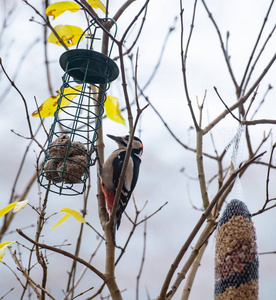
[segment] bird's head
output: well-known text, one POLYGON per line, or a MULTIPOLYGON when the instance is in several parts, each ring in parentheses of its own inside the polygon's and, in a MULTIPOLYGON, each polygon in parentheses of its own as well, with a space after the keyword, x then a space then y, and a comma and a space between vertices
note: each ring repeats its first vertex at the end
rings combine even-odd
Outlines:
MULTIPOLYGON (((132 153, 137 154, 135 155, 141 156, 143 152, 143 144, 141 140, 135 136, 134 136, 132 144, 132 153)), ((124 136, 120 137, 107 134, 108 137, 117 142, 119 148, 125 148, 126 150, 129 140, 129 135, 124 136)))

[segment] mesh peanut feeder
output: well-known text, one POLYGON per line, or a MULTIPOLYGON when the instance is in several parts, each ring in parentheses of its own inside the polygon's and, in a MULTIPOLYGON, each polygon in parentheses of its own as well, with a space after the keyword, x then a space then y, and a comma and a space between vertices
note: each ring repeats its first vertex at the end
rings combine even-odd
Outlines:
POLYGON ((251 219, 251 215, 246 206, 242 201, 234 199, 227 206, 218 224, 218 229, 216 237, 215 270, 215 300, 258 300, 258 289, 259 267, 255 230, 251 219))
MULTIPOLYGON (((83 193, 86 188, 86 181, 89 175, 89 168, 92 164, 92 155, 95 149, 94 145, 98 137, 97 131, 101 124, 101 116, 104 111, 104 103, 106 99, 106 92, 110 86, 110 82, 116 79, 119 74, 119 70, 114 61, 110 58, 113 42, 111 44, 108 56, 94 50, 96 43, 101 40, 98 36, 98 32, 102 33, 100 26, 94 22, 84 31, 77 44, 76 49, 67 51, 60 56, 60 64, 65 73, 63 77, 63 83, 60 90, 60 96, 57 102, 57 107, 54 117, 54 121, 51 127, 47 148, 45 152, 45 157, 39 177, 39 181, 42 186, 51 191, 63 195, 75 195, 83 193), (79 44, 84 35, 88 35, 90 39, 90 49, 79 49, 79 44)), ((101 23, 111 20, 114 24, 115 29, 114 38, 116 35, 116 23, 111 19, 99 19, 101 23)))

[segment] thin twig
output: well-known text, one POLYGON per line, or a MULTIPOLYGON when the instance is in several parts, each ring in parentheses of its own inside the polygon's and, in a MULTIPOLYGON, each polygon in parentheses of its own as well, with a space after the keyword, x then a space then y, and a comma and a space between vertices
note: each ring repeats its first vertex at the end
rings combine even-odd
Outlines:
POLYGON ((194 125, 197 131, 199 130, 199 126, 196 119, 192 104, 189 93, 188 87, 186 70, 187 66, 187 59, 189 47, 192 36, 194 26, 195 14, 196 14, 197 0, 195 0, 194 5, 193 13, 192 22, 186 47, 185 52, 184 51, 184 22, 183 18, 184 10, 182 2, 182 0, 180 0, 180 10, 181 30, 181 55, 182 71, 184 87, 188 105, 194 125))
POLYGON ((85 222, 87 226, 88 225, 101 239, 105 241, 105 237, 101 234, 100 235, 99 231, 94 228, 89 222, 85 222))
POLYGON ((100 287, 97 292, 92 295, 91 297, 85 299, 85 300, 89 300, 93 299, 100 294, 101 294, 102 291, 105 286, 105 283, 103 283, 100 287))
MULTIPOLYGON (((1 263, 7 267, 13 274, 17 280, 20 284, 22 288, 24 288, 24 284, 22 282, 20 278, 12 268, 7 264, 3 261, 1 263)), ((8 247, 9 250, 12 255, 11 248, 12 247, 8 247)))
POLYGON ((199 113, 199 126, 201 129, 202 123, 202 117, 203 111, 205 100, 206 100, 207 90, 205 90, 204 96, 201 104, 200 105, 198 100, 197 98, 199 113))
POLYGON ((43 293, 47 294, 47 296, 54 300, 56 299, 50 294, 46 291, 44 287, 42 287, 34 281, 24 269, 17 257, 16 254, 11 252, 11 254, 15 262, 18 267, 18 269, 26 279, 28 282, 28 283, 32 288, 39 300, 43 296, 39 293, 38 289, 40 289, 43 293))
MULTIPOLYGON (((138 13, 130 23, 123 34, 119 42, 119 45, 123 45, 124 42, 129 31, 138 19, 139 17, 142 13, 147 7, 150 0, 146 0, 144 4, 138 13)), ((132 4, 133 0, 131 0, 126 2, 131 2, 132 4)))
POLYGON ((126 251, 126 249, 132 237, 137 226, 137 223, 138 217, 141 211, 140 210, 136 210, 136 213, 135 218, 133 222, 131 222, 132 224, 132 228, 129 233, 128 236, 128 237, 123 247, 120 248, 121 252, 119 256, 118 257, 115 262, 115 267, 118 264, 123 255, 126 251))
MULTIPOLYGON (((276 207, 276 202, 275 204, 265 208, 266 209, 261 209, 255 213, 252 214, 252 216, 255 216, 267 211, 275 207, 276 207)), ((274 200, 275 202, 276 199, 275 198, 268 200, 270 201, 274 200)))
POLYGON ((19 89, 15 84, 13 80, 11 80, 11 79, 7 73, 2 63, 2 59, 0 57, 0 65, 6 77, 11 84, 19 94, 20 95, 23 102, 26 114, 27 122, 28 124, 31 137, 32 139, 34 136, 30 120, 28 111, 27 102, 25 98, 19 89))
MULTIPOLYGON (((145 9, 144 18, 143 16, 142 21, 138 32, 135 39, 134 40, 131 46, 125 51, 123 55, 125 56, 125 55, 129 54, 137 43, 138 40, 142 32, 143 27, 145 23, 146 19, 147 12, 147 8, 145 9)), ((119 56, 117 56, 112 59, 115 61, 120 58, 119 57, 119 56)))
POLYGON ((78 297, 83 295, 93 289, 95 288, 93 287, 91 287, 87 289, 78 294, 72 298, 71 297, 72 300, 78 298, 78 297))
POLYGON ((0 300, 2 300, 11 292, 15 289, 14 287, 12 288, 8 291, 2 296, 1 296, 0 300))
MULTIPOLYGON (((76 261, 73 261, 72 264, 70 272, 68 274, 67 293, 70 289, 70 285, 72 286, 71 291, 71 297, 73 297, 75 288, 73 288, 75 285, 76 268, 77 266, 76 261)), ((74 255, 79 256, 83 234, 84 227, 84 223, 81 223, 78 236, 76 246, 74 255)), ((90 182, 89 180, 89 185, 85 193, 84 194, 83 200, 82 217, 84 218, 86 216, 87 212, 88 197, 90 189, 90 182)), ((89 135, 88 138, 89 140, 89 135)))
POLYGON ((139 300, 139 287, 140 279, 142 272, 145 260, 146 246, 146 223, 147 223, 145 220, 144 225, 144 234, 143 247, 143 251, 142 256, 141 263, 140 267, 139 272, 136 279, 136 300, 139 300))
POLYGON ((234 85, 236 89, 237 92, 239 88, 239 87, 235 78, 233 70, 231 66, 228 52, 225 47, 224 44, 219 28, 214 19, 211 12, 209 10, 204 0, 202 0, 202 2, 206 11, 214 26, 217 32, 220 43, 223 53, 228 70, 234 85))
POLYGON ((270 251, 268 252, 260 252, 259 255, 263 255, 272 254, 276 254, 276 251, 270 251))
MULTIPOLYGON (((266 183, 266 198, 265 202, 263 206, 259 211, 251 215, 256 215, 261 213, 265 211, 266 209, 267 204, 272 200, 270 199, 269 198, 269 188, 270 174, 272 162, 273 156, 274 151, 276 147, 276 143, 274 143, 272 147, 272 149, 270 155, 268 166, 267 172, 266 183)), ((269 208, 270 210, 273 206, 269 208)))
POLYGON ((243 121, 247 119, 247 116, 250 110, 253 103, 254 102, 257 95, 258 90, 259 88, 259 84, 254 92, 252 97, 251 98, 250 102, 246 111, 243 118, 243 121))
POLYGON ((164 39, 163 45, 162 45, 158 59, 152 72, 147 81, 141 90, 145 91, 145 89, 149 86, 156 74, 161 64, 165 51, 166 47, 168 44, 169 36, 170 38, 171 34, 175 29, 176 24, 177 20, 176 16, 172 25, 173 26, 170 26, 168 31, 164 39))
MULTIPOLYGON (((16 70, 12 76, 13 80, 14 81, 15 81, 20 73, 20 70, 25 61, 26 58, 31 54, 31 50, 36 48, 35 47, 35 45, 41 40, 38 38, 36 38, 26 49, 18 61, 18 63, 15 67, 14 69, 16 70)), ((8 85, 6 89, 2 90, 0 96, 0 103, 3 101, 8 94, 11 87, 12 89, 12 85, 8 85)))
POLYGON ((266 97, 268 93, 273 87, 269 84, 267 89, 263 97, 258 106, 252 115, 251 120, 253 120, 253 119, 263 104, 264 104, 265 100, 266 97))
MULTIPOLYGON (((44 52, 45 64, 47 80, 48 88, 51 95, 53 95, 53 90, 51 82, 50 70, 49 66, 48 51, 47 33, 47 26, 44 26, 43 37, 44 52)), ((44 8, 46 11, 46 9, 49 5, 49 0, 45 0, 44 3, 44 8)), ((45 18, 46 18, 47 23, 49 23, 49 19, 47 15, 45 18)))
POLYGON ((46 26, 48 26, 58 40, 61 45, 67 50, 69 50, 69 49, 62 39, 58 34, 54 28, 52 26, 49 21, 49 20, 46 19, 37 9, 26 0, 21 0, 24 2, 33 9, 36 13, 38 15, 44 20, 46 26))
MULTIPOLYGON (((9 203, 11 203, 13 200, 14 199, 14 195, 16 187, 18 180, 23 168, 24 162, 25 164, 26 157, 30 148, 30 147, 34 140, 32 139, 29 144, 28 144, 26 148, 23 156, 15 179, 14 182, 12 189, 12 193, 11 194, 9 203)), ((40 124, 34 134, 36 136, 39 131, 41 127, 41 124, 40 124)))
MULTIPOLYGON (((244 90, 246 90, 246 89, 251 77, 256 65, 260 58, 269 40, 272 36, 276 28, 276 25, 275 25, 270 33, 267 38, 263 45, 263 46, 255 60, 247 77, 247 79, 244 85, 244 90)), ((275 0, 271 0, 273 1, 275 0)))
POLYGON ((241 123, 241 120, 235 116, 224 101, 220 95, 216 87, 215 86, 213 87, 217 95, 225 107, 229 112, 234 119, 240 123, 241 123))
POLYGON ((260 40, 269 15, 274 2, 274 0, 272 0, 270 4, 269 8, 265 17, 261 28, 251 54, 248 61, 243 77, 240 86, 240 91, 244 90, 243 89, 243 86, 246 79, 247 74, 252 61, 257 47, 260 40))
MULTIPOLYGON (((73 259, 70 271, 68 273, 67 289, 66 290, 67 294, 70 290, 69 296, 71 293, 71 298, 74 298, 74 293, 75 289, 73 288, 75 285, 75 281, 77 262, 74 260, 73 259)), ((83 233, 83 229, 84 225, 85 224, 81 223, 77 240, 76 244, 75 249, 74 255, 79 256, 79 253, 82 239, 83 233)))
POLYGON ((166 202, 162 205, 155 211, 153 213, 146 217, 136 224, 137 226, 151 218, 153 216, 161 210, 164 206, 168 204, 168 201, 166 202))
POLYGON ((34 97, 35 102, 38 114, 39 114, 40 122, 41 126, 42 126, 47 137, 47 139, 49 138, 49 134, 46 129, 44 125, 44 121, 42 117, 41 118, 41 113, 38 105, 36 97, 34 97))
MULTIPOLYGON (((86 268, 85 266, 75 283, 74 286, 72 286, 70 290, 66 293, 64 298, 62 299, 66 300, 68 297, 68 296, 71 292, 73 290, 76 288, 84 276, 87 270, 87 266, 86 268)), ((92 261, 95 256, 101 245, 104 240, 102 239, 100 239, 99 243, 96 248, 94 252, 91 255, 88 261, 88 262, 90 265, 92 261)), ((105 285, 105 284, 106 283, 102 284, 105 285)))

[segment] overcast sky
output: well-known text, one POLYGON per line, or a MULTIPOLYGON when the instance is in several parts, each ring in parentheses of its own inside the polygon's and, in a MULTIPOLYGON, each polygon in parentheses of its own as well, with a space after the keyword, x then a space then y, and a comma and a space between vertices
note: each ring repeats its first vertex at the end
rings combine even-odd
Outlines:
MULTIPOLYGON (((193 208, 191 202, 198 207, 202 207, 198 182, 192 179, 197 177, 195 155, 182 147, 174 140, 153 110, 149 107, 144 112, 138 127, 144 147, 140 176, 135 192, 135 199, 140 208, 149 201, 140 217, 151 214, 167 201, 167 205, 147 223, 147 235, 146 262, 140 283, 142 299, 146 299, 146 289, 152 299, 158 295, 167 271, 178 251, 202 214, 193 208)), ((168 39, 158 71, 145 93, 178 138, 191 147, 195 147, 195 130, 191 128, 192 124, 184 91, 181 71, 179 1, 150 0, 145 25, 134 54, 139 46, 138 77, 140 86, 144 86, 151 75, 159 57, 164 40, 170 27, 175 26, 168 39)), ((0 0, 0 6, 7 8, 0 11, 0 25, 4 21, 7 11, 14 5, 13 13, 8 17, 7 28, 0 31, 0 55, 7 72, 27 100, 30 115, 36 109, 35 96, 39 105, 50 96, 48 88, 44 63, 43 32, 42 26, 36 22, 43 22, 23 1, 10 1, 0 0), (34 16, 35 22, 29 21, 34 16)), ((196 99, 202 100, 207 90, 203 120, 203 126, 225 109, 212 88, 216 86, 225 102, 230 106, 237 100, 234 87, 226 67, 216 32, 200 0, 197 5, 194 31, 188 54, 187 68, 189 91, 197 117, 198 113, 196 99)), ((220 29, 225 43, 227 30, 230 34, 228 47, 234 73, 239 83, 271 1, 234 1, 206 1, 220 29)), ((0 103, 1 107, 0 130, 1 147, 0 154, 0 209, 8 203, 15 177, 29 140, 23 139, 11 132, 11 130, 25 136, 29 134, 23 102, 17 92, 12 88, 0 69, 0 103)), ((123 294, 126 299, 134 299, 136 278, 142 253, 143 226, 139 226, 126 254, 117 269, 118 283, 121 289, 128 289, 123 294)), ((257 165, 251 167, 241 180, 243 199, 252 213, 261 208, 265 199, 266 167, 257 165)), ((193 287, 190 300, 213 299, 214 271, 214 239, 211 238, 193 287)), ((275 209, 253 219, 256 227, 259 252, 276 251, 276 241, 274 229, 276 225, 275 209)), ((275 87, 276 69, 274 65, 261 83, 251 112, 255 112, 270 83, 274 88, 268 94, 256 118, 275 119, 275 87)), ((260 258, 260 299, 271 299, 275 298, 276 256, 263 254, 260 258)), ((55 232, 49 232, 49 228, 59 219, 55 215, 45 227, 45 243, 60 244, 66 239, 70 244, 79 231, 74 219, 67 226, 57 228, 55 232)), ((229 115, 212 132, 219 154, 237 131, 237 122, 229 115)), ((51 43, 48 47, 53 90, 57 90, 61 87, 63 71, 57 62, 64 49, 51 43)), ((31 145, 16 190, 19 195, 34 172, 39 147, 31 145)), ((59 264, 66 263, 70 267, 70 262, 54 253, 48 261, 55 266, 56 277, 49 278, 49 291, 58 299, 63 296, 57 279, 66 276, 59 264)), ((48 214, 65 207, 81 210, 82 205, 81 197, 61 197, 51 193, 48 206, 48 214)), ((275 130, 271 125, 250 126, 250 132, 254 149, 258 146, 263 137, 272 128, 272 137, 262 149, 268 151, 262 160, 268 162, 275 130)), ((1 264, 0 297, 13 286, 18 286, 6 299, 15 299, 21 292, 12 273, 1 264)), ((101 232, 97 214, 95 182, 96 174, 92 166, 92 186, 87 220, 101 232)), ((252 77, 249 86, 253 83, 275 53, 276 39, 272 36, 252 77)), ((136 0, 118 21, 118 37, 121 36, 144 2, 136 0)), ((85 30, 86 24, 81 12, 75 13, 66 12, 53 21, 51 25, 66 24, 77 25, 85 30)), ((28 207, 17 215, 11 229, 36 224, 36 214, 28 207)), ((98 243, 95 234, 86 228, 86 238, 80 256, 87 259, 98 243)), ((122 135, 127 134, 129 128, 107 119, 103 123, 105 134, 122 135)), ((186 45, 192 19, 193 1, 184 1, 184 37, 186 45)), ((258 48, 258 52, 274 26, 276 10, 273 6, 258 48)), ((122 108, 124 104, 120 76, 111 86, 108 94, 118 97, 122 108)), ((116 238, 123 244, 131 227, 130 223, 125 216, 116 238)), ((207 181, 216 174, 217 166, 214 161, 204 157, 207 181)), ((131 79, 132 73, 128 58, 126 60, 129 95, 134 100, 134 85, 131 79)), ((38 191, 36 183, 27 197, 34 207, 38 202, 38 191)), ((204 151, 214 155, 210 135, 204 138, 204 151)), ((139 29, 140 19, 130 32, 126 45, 130 45, 139 29)), ((106 139, 105 154, 109 155, 117 146, 111 140, 106 139)), ((215 179, 208 188, 210 200, 217 190, 217 183, 215 179)), ((96 288, 99 281, 93 274, 89 274, 83 288, 87 288, 87 283, 92 281, 96 288)), ((110 3, 111 16, 123 2, 117 0, 110 3)), ((272 170, 270 196, 275 197, 275 174, 272 170)), ((4 240, 16 240, 26 242, 13 233, 6 236, 4 240)), ((39 126, 39 118, 30 118, 34 130, 39 126)), ((8 252, 5 257, 5 263, 15 266, 8 252)), ((102 269, 100 253, 95 259, 95 265, 102 269)), ((45 140, 45 134, 42 130, 37 137, 42 144, 45 140)), ((127 211, 130 216, 134 216, 134 208, 131 202, 127 211)), ((53 120, 49 117, 44 123, 48 130, 53 120)), ((224 168, 229 167, 231 152, 224 163, 224 168)), ((29 1, 41 11, 38 1, 29 1)), ((248 158, 245 146, 243 158, 248 158)), ((140 103, 143 107, 146 103, 142 98, 140 103)), ((74 251, 73 245, 65 250, 74 251)), ((34 234, 30 228, 25 233, 34 234)), ((176 299, 181 295, 182 285, 176 299)), ((126 111, 121 114, 127 119, 126 111)), ((40 273, 38 266, 34 272, 40 273)), ((116 47, 112 55, 116 56, 116 47)), ((188 257, 182 260, 182 266, 188 257)))

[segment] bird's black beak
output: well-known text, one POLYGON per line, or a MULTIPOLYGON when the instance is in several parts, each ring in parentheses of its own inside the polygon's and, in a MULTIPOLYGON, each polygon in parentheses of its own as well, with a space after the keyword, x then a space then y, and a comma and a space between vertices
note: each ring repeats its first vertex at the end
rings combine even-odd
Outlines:
POLYGON ((115 136, 108 134, 107 133, 107 137, 108 137, 117 142, 118 143, 122 143, 122 137, 115 136))

